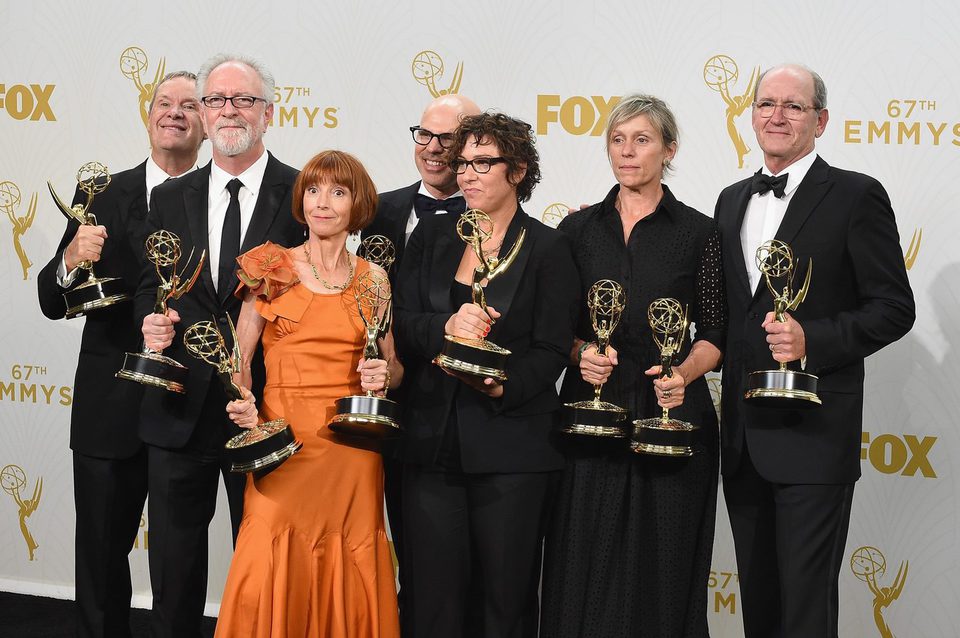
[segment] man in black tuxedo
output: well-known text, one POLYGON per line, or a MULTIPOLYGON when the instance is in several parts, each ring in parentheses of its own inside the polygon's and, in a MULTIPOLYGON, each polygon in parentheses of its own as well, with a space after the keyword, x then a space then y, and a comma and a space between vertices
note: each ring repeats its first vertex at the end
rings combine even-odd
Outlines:
MULTIPOLYGON (((480 108, 469 98, 456 94, 449 94, 434 99, 423 112, 419 125, 410 127, 414 143, 414 162, 421 177, 420 181, 394 191, 378 194, 378 207, 374 221, 362 231, 361 238, 379 234, 388 237, 396 248, 396 260, 389 272, 391 284, 396 289, 396 279, 407 242, 422 215, 463 214, 465 204, 454 173, 448 166, 447 150, 453 141, 453 135, 463 116, 480 114, 480 108)), ((384 446, 385 499, 391 535, 397 557, 401 556, 400 462, 392 446, 388 443, 384 446)))
POLYGON ((770 69, 760 77, 754 98, 752 121, 766 164, 756 175, 724 189, 714 210, 722 236, 729 318, 722 386, 722 468, 724 491, 736 548, 746 637, 836 637, 838 628, 838 579, 843 557, 855 482, 859 478, 864 368, 864 358, 906 334, 916 317, 913 296, 907 279, 893 210, 884 188, 872 177, 828 166, 813 150, 827 123, 826 90, 821 77, 804 67, 789 65, 770 69), (780 361, 819 377, 818 393, 823 405, 804 408, 759 408, 743 400, 748 373, 773 368, 780 361), (755 264, 755 252, 763 242, 776 238, 793 248, 797 290, 812 257, 812 278, 806 300, 782 322, 774 321, 773 298, 755 264))
POLYGON ((189 368, 185 395, 147 388, 142 402, 140 436, 147 445, 149 468, 150 569, 153 598, 152 635, 167 637, 200 636, 207 578, 207 529, 216 507, 218 474, 224 474, 235 538, 240 520, 244 475, 231 474, 223 452, 224 443, 237 431, 225 414, 228 398, 212 366, 193 358, 183 346, 183 331, 196 322, 215 319, 230 348, 228 313, 236 324, 241 303, 233 294, 237 285, 236 256, 268 240, 286 247, 303 241, 304 231, 291 215, 291 194, 297 171, 267 153, 261 140, 273 113, 274 77, 258 62, 252 59, 220 55, 207 62, 199 71, 197 84, 204 129, 211 141, 213 161, 187 177, 159 187, 152 193, 148 229, 166 229, 180 236, 184 253, 207 251, 207 261, 194 288, 179 300, 171 302, 168 315, 150 314, 158 281, 152 268, 144 268, 136 301, 146 345, 164 352, 189 368))
MULTIPOLYGON (((128 557, 138 532, 147 488, 147 456, 137 434, 142 386, 114 378, 123 363, 125 351, 139 351, 140 328, 132 303, 121 303, 87 314, 75 379, 70 438, 73 460, 76 519, 75 546, 75 575, 78 636, 130 636, 129 614, 132 589, 128 557)), ((106 190, 95 197, 91 208, 99 225, 89 226, 69 222, 55 254, 38 276, 38 294, 41 311, 50 319, 63 319, 67 308, 62 293, 85 281, 76 266, 85 259, 96 263, 97 275, 122 278, 130 295, 136 291, 144 258, 145 223, 149 193, 160 183, 194 169, 203 134, 193 74, 183 71, 169 74, 158 83, 149 106, 148 125, 151 153, 147 160, 134 168, 114 174, 106 190)), ((78 188, 72 203, 83 204, 88 197, 78 188)))

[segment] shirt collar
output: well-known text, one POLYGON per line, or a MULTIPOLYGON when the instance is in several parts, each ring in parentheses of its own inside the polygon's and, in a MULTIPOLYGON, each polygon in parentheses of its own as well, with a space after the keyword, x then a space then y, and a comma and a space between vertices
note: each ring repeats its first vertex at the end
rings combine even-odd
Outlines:
MULTIPOLYGON (((427 190, 422 180, 421 180, 419 188, 418 193, 424 195, 433 199, 438 199, 427 190)), ((463 194, 461 190, 459 190, 454 193, 442 199, 441 201, 448 199, 452 197, 463 197, 463 194)))
MULTIPOLYGON (((151 155, 147 159, 145 169, 145 181, 148 201, 153 188, 173 177, 164 171, 156 162, 151 155)), ((183 174, 191 172, 198 167, 195 165, 183 174)))
MULTIPOLYGON (((663 190, 663 195, 661 199, 653 213, 643 219, 653 219, 661 210, 665 211, 665 214, 673 220, 676 216, 677 206, 678 202, 666 184, 660 183, 663 190)), ((620 185, 616 183, 605 198, 600 208, 600 213, 611 214, 619 214, 615 207, 616 199, 620 189, 620 185)))
POLYGON ((210 193, 217 193, 225 190, 227 183, 231 180, 235 178, 239 179, 245 188, 252 193, 254 199, 256 199, 263 180, 263 178, 268 160, 268 154, 265 150, 261 155, 253 164, 240 174, 235 176, 228 173, 217 165, 215 162, 211 162, 210 186, 210 193))
MULTIPOLYGON (((779 172, 782 173, 788 173, 787 183, 784 190, 784 195, 790 195, 800 184, 816 159, 818 154, 814 150, 797 160, 779 172)), ((761 170, 764 175, 774 176, 764 163, 761 170)))

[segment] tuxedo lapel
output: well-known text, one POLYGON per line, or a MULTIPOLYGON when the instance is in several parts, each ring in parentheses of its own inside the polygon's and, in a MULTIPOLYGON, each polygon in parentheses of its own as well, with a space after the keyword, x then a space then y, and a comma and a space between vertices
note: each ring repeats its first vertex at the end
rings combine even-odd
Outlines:
POLYGON ((492 306, 505 318, 508 314, 510 306, 516 295, 535 242, 528 228, 532 223, 530 217, 519 207, 504 237, 504 241, 498 256, 502 259, 517 241, 522 230, 526 230, 524 240, 514 261, 506 271, 489 283, 485 290, 485 294, 488 305, 492 306))
POLYGON ((451 306, 451 286, 455 278, 466 245, 455 232, 456 216, 440 216, 421 221, 421 223, 433 223, 436 227, 436 236, 433 253, 433 262, 430 272, 430 283, 429 296, 432 309, 436 311, 448 311, 451 306))
POLYGON ((216 300, 217 296, 212 279, 209 255, 208 230, 208 202, 209 180, 211 166, 208 162, 206 166, 181 179, 189 179, 183 190, 183 199, 184 211, 191 235, 190 242, 194 248, 194 258, 198 259, 200 254, 205 251, 207 255, 201 273, 200 278, 211 297, 216 300))
POLYGON ((721 234, 727 246, 727 254, 733 263, 724 266, 732 268, 737 280, 749 298, 754 292, 750 290, 749 279, 743 255, 743 250, 741 238, 741 229, 750 197, 750 181, 746 180, 741 186, 735 197, 732 210, 720 222, 721 234))
POLYGON ((812 212, 819 204, 829 190, 831 185, 827 178, 829 166, 825 161, 818 157, 817 158, 800 184, 789 204, 783 220, 776 234, 775 238, 790 245, 812 212))
MULTIPOLYGON (((268 153, 268 161, 251 220, 243 239, 240 251, 241 255, 264 242, 276 217, 280 212, 280 207, 290 186, 284 182, 277 169, 277 160, 268 153)), ((234 291, 235 285, 221 286, 218 295, 219 302, 224 303, 234 291)), ((285 211, 289 215, 293 212, 285 211)))

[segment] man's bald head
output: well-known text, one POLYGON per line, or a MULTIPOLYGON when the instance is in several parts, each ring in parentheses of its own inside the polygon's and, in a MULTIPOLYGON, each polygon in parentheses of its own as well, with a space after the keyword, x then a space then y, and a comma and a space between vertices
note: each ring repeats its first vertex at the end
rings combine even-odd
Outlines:
POLYGON ((480 110, 476 103, 468 97, 457 94, 448 94, 436 98, 427 105, 420 120, 419 129, 415 134, 416 143, 414 150, 415 163, 427 190, 435 197, 444 198, 456 192, 458 188, 455 175, 448 167, 445 147, 452 141, 452 135, 464 116, 480 114, 480 110))

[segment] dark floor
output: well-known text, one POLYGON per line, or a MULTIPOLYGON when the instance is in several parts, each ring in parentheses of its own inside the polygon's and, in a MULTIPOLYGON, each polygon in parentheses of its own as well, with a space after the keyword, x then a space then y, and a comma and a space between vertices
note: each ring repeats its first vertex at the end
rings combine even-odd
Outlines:
MULTIPOLYGON (((62 638, 75 636, 75 629, 74 601, 62 600, 0 592, 0 638, 62 638)), ((145 638, 149 636, 148 625, 151 612, 147 610, 133 609, 131 613, 131 625, 132 635, 137 638, 145 638)), ((204 637, 213 637, 216 618, 204 618, 203 633, 204 637)))

